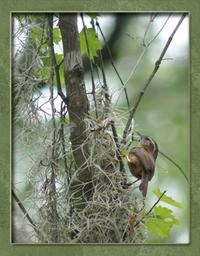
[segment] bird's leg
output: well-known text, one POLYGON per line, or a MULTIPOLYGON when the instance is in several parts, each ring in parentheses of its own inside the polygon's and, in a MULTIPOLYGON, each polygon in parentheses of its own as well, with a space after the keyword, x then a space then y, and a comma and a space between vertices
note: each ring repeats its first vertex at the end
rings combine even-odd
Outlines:
POLYGON ((128 188, 135 183, 140 180, 139 177, 138 179, 132 182, 127 182, 126 180, 123 184, 122 182, 122 188, 127 189, 128 188))

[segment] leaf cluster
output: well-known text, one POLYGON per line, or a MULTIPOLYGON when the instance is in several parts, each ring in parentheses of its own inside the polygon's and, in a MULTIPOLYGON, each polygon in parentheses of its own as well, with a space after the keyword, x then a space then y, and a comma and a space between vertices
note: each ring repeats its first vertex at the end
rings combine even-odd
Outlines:
MULTIPOLYGON (((171 229, 172 229, 174 225, 178 225, 180 224, 173 214, 173 212, 171 209, 159 205, 154 207, 152 212, 146 224, 149 231, 154 233, 158 236, 162 238, 164 238, 169 237, 171 229)), ((158 189, 154 189, 153 192, 159 199, 159 200, 168 204, 179 208, 183 208, 183 205, 172 198, 164 194, 162 195, 161 191, 158 189)))

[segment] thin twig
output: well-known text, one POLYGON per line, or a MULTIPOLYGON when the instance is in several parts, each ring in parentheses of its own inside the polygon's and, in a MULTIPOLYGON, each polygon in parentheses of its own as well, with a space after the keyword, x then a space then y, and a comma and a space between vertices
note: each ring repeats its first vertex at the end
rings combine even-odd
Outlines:
MULTIPOLYGON (((116 150, 116 155, 119 162, 120 168, 120 172, 123 174, 125 174, 124 164, 123 161, 120 149, 120 145, 119 142, 116 128, 114 123, 114 121, 111 125, 113 136, 114 142, 115 140, 116 150)), ((126 179, 125 180, 126 182, 126 179)))
MULTIPOLYGON (((60 71, 60 66, 63 64, 64 60, 62 60, 58 65, 57 62, 54 49, 53 44, 52 42, 50 46, 50 42, 48 42, 49 38, 47 41, 48 45, 49 43, 48 47, 49 45, 49 50, 51 51, 52 65, 55 72, 56 80, 57 84, 58 94, 62 99, 65 103, 66 105, 66 97, 62 91, 62 87, 61 83, 59 69, 60 71)), ((48 36, 52 38, 53 41, 53 31, 48 31, 48 36)), ((53 27, 52 28, 53 30, 53 27)))
POLYGON ((24 206, 20 200, 17 196, 13 189, 12 190, 12 197, 14 198, 22 212, 23 212, 24 215, 33 227, 36 232, 35 228, 36 230, 36 226, 34 222, 26 210, 24 206))
POLYGON ((54 70, 55 58, 53 42, 53 16, 54 15, 50 14, 47 16, 48 26, 48 32, 47 43, 51 60, 51 69, 49 82, 50 96, 50 100, 52 115, 53 136, 52 141, 52 145, 51 160, 52 158, 51 165, 51 183, 49 197, 51 204, 52 223, 54 227, 53 229, 52 238, 53 242, 57 242, 58 240, 58 220, 57 216, 58 216, 57 210, 56 191, 56 184, 55 163, 57 163, 56 152, 55 146, 56 140, 56 128, 55 115, 55 111, 53 91, 53 84, 54 70))
POLYGON ((65 118, 66 112, 63 111, 63 108, 66 107, 62 105, 64 105, 64 102, 62 102, 61 105, 60 113, 61 121, 61 127, 60 134, 61 138, 62 150, 62 154, 64 162, 64 164, 65 172, 67 176, 67 181, 69 185, 70 180, 70 176, 68 168, 66 153, 66 145, 64 133, 64 128, 65 118))
POLYGON ((156 61, 155 66, 152 72, 149 77, 140 93, 136 102, 130 114, 125 128, 123 133, 123 137, 121 143, 121 144, 125 144, 126 142, 127 135, 131 125, 132 120, 139 104, 143 96, 151 81, 155 75, 159 68, 165 54, 176 32, 184 19, 186 15, 186 13, 184 13, 180 19, 174 30, 168 40, 158 60, 156 61))
MULTIPOLYGON (((106 108, 107 111, 108 107, 110 107, 110 102, 109 89, 107 83, 106 77, 104 69, 104 66, 103 59, 101 51, 98 51, 98 55, 99 65, 102 75, 103 81, 103 87, 105 88, 104 92, 105 90, 104 97, 105 95, 106 105, 107 110, 106 108)), ((95 22, 91 21, 92 26, 94 31, 96 32, 95 29, 94 23, 95 22)))
MULTIPOLYGON (((118 160, 120 167, 120 171, 123 175, 125 172, 124 165, 120 150, 120 146, 117 132, 114 121, 111 122, 111 127, 113 135, 113 139, 114 139, 116 147, 116 156, 118 160)), ((109 90, 108 86, 104 69, 103 61, 103 57, 102 56, 101 51, 98 51, 99 62, 100 64, 99 66, 102 73, 104 88, 105 86, 105 97, 107 110, 110 107, 111 103, 109 95, 109 90)), ((94 26, 94 22, 92 22, 93 29, 95 29, 94 26)), ((102 36, 104 37, 105 40, 105 38, 102 32, 102 36)), ((101 27, 98 24, 99 28, 101 27)), ((110 53, 111 58, 112 60, 112 57, 110 53)))
POLYGON ((145 43, 145 38, 146 36, 151 23, 152 23, 157 15, 156 13, 153 17, 153 14, 151 15, 149 23, 144 35, 142 45, 148 47, 149 47, 149 46, 158 36, 165 26, 169 19, 172 14, 170 13, 166 20, 160 29, 157 33, 149 43, 145 43))
MULTIPOLYGON (((145 53, 147 49, 147 47, 145 47, 139 57, 137 61, 131 71, 128 77, 125 82, 119 90, 120 90, 118 97, 113 107, 113 109, 115 108, 118 103, 119 100, 124 89, 125 88, 126 88, 128 83, 136 70, 139 64, 142 59, 142 58, 145 53)), ((131 116, 131 111, 130 114, 131 116)))
POLYGON ((169 19, 172 14, 170 13, 163 25, 154 37, 147 45, 148 46, 155 40, 163 29, 167 23, 169 19))
POLYGON ((102 36, 108 52, 110 58, 111 64, 113 67, 122 85, 123 86, 126 99, 128 108, 130 112, 130 106, 127 90, 125 86, 124 88, 124 82, 123 82, 121 77, 114 63, 112 55, 107 41, 105 37, 98 21, 97 20, 96 24, 102 36))
MULTIPOLYGON (((29 77, 31 73, 32 69, 33 71, 34 64, 34 60, 35 62, 37 58, 41 48, 44 43, 45 43, 47 42, 43 42, 44 37, 45 23, 43 23, 42 32, 40 43, 35 55, 35 56, 32 62, 29 66, 26 71, 27 73, 26 78, 25 76, 25 81, 28 80, 29 77), (31 65, 32 63, 32 67, 31 65)), ((38 23, 39 27, 40 27, 40 26, 38 23)), ((28 39, 31 40, 31 38, 28 39)))
POLYGON ((183 171, 181 167, 175 162, 170 158, 159 150, 159 153, 162 155, 174 164, 181 172, 187 181, 188 181, 188 177, 186 175, 183 171))
POLYGON ((154 204, 146 214, 139 220, 138 220, 134 226, 135 227, 139 225, 145 218, 147 216, 151 213, 154 208, 159 202, 163 196, 167 191, 168 190, 165 190, 154 204))
POLYGON ((93 71, 93 65, 90 54, 90 49, 87 35, 86 30, 85 22, 84 21, 83 15, 82 13, 80 14, 83 26, 84 35, 85 37, 85 41, 86 45, 89 58, 90 66, 90 70, 92 85, 92 94, 95 107, 95 110, 96 118, 98 118, 98 113, 97 104, 95 92, 95 85, 93 71))
POLYGON ((150 214, 153 209, 159 202, 163 196, 167 191, 166 189, 160 196, 158 199, 150 209, 145 215, 146 216, 150 214))

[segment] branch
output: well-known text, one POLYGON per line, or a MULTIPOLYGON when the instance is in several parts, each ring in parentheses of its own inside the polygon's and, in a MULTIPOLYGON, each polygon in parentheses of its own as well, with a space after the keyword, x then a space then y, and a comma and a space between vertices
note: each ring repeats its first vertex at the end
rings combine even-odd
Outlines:
POLYGON ((59 74, 60 67, 64 61, 65 60, 61 61, 58 65, 56 58, 54 49, 53 40, 53 25, 50 29, 50 27, 47 28, 47 44, 49 48, 50 54, 50 56, 52 60, 52 66, 55 72, 57 86, 58 92, 58 94, 62 99, 65 103, 66 105, 66 100, 67 100, 65 95, 64 94, 62 90, 62 87, 60 77, 60 72, 59 74))
POLYGON ((96 24, 102 36, 108 52, 110 58, 111 64, 113 67, 123 87, 127 103, 127 105, 130 112, 130 106, 127 90, 125 86, 124 87, 124 82, 123 82, 121 77, 116 67, 115 66, 111 52, 109 46, 105 37, 100 26, 98 21, 97 20, 96 24))
POLYGON ((149 23, 144 35, 142 43, 143 46, 148 47, 158 36, 165 26, 169 19, 172 14, 173 13, 170 13, 166 20, 160 29, 157 33, 149 43, 145 43, 145 39, 151 23, 153 22, 157 15, 158 14, 151 14, 149 23))
POLYGON ((36 232, 36 226, 34 222, 26 210, 22 203, 17 196, 13 189, 12 190, 12 196, 15 200, 21 210, 26 218, 27 218, 30 223, 33 227, 36 232))
POLYGON ((80 15, 82 20, 83 28, 85 39, 85 41, 86 45, 89 58, 90 66, 91 79, 92 83, 92 94, 95 107, 95 110, 96 118, 98 118, 98 113, 97 104, 95 92, 95 85, 93 71, 93 64, 91 60, 90 53, 90 49, 87 35, 86 30, 85 22, 84 21, 83 14, 81 13, 80 15))
MULTIPOLYGON (((122 156, 120 150, 120 145, 118 137, 117 131, 114 120, 111 123, 111 127, 113 135, 113 138, 115 142, 116 148, 116 156, 118 160, 120 168, 120 172, 123 174, 125 174, 125 170, 123 161, 122 156)), ((99 50, 98 55, 99 59, 100 67, 102 74, 105 90, 106 107, 109 108, 110 108, 111 104, 111 101, 109 95, 109 90, 108 86, 104 69, 102 53, 99 50)), ((101 33, 107 46, 110 57, 114 68, 114 62, 113 64, 112 56, 107 43, 103 34, 98 23, 97 23, 101 33)), ((124 86, 124 90, 127 100, 127 102, 129 110, 130 110, 129 106, 129 102, 127 92, 125 87, 124 86)), ((120 80, 122 83, 123 86, 123 83, 119 75, 120 80)), ((118 73, 115 67, 114 70, 115 68, 117 75, 118 73)), ((93 23, 93 27, 94 29, 94 25, 93 23)), ((126 177, 125 180, 126 182, 126 177)))
MULTIPOLYGON (((113 136, 115 142, 116 148, 116 155, 119 162, 120 168, 120 172, 123 174, 125 174, 124 164, 123 161, 120 149, 120 146, 118 138, 117 132, 114 122, 114 120, 111 125, 113 136)), ((125 177, 125 181, 126 183, 126 179, 125 177)))
POLYGON ((165 190, 154 204, 146 214, 139 220, 138 220, 134 226, 135 227, 139 225, 143 220, 144 218, 145 220, 145 217, 151 213, 154 208, 159 202, 163 196, 167 191, 165 190))
POLYGON ((66 112, 64 112, 64 110, 65 106, 62 106, 66 103, 62 102, 61 105, 60 113, 61 121, 60 135, 62 148, 62 154, 64 162, 64 166, 67 177, 67 183, 69 186, 70 180, 70 175, 71 177, 68 167, 66 153, 66 146, 65 137, 64 128, 65 118, 66 112))
POLYGON ((159 153, 162 155, 175 165, 181 172, 187 181, 188 181, 188 177, 186 175, 183 171, 181 167, 175 162, 170 158, 159 150, 159 153))
POLYGON ((88 161, 90 154, 90 149, 88 143, 87 127, 86 126, 85 119, 88 115, 89 105, 84 82, 84 75, 82 59, 80 52, 80 46, 78 29, 77 24, 77 14, 59 14, 59 25, 61 33, 63 45, 64 63, 64 77, 68 100, 67 101, 67 108, 69 115, 71 125, 70 134, 70 138, 71 144, 74 160, 74 164, 76 168, 77 172, 77 178, 76 182, 78 183, 77 189, 76 198, 80 203, 75 205, 77 210, 82 210, 84 207, 91 194, 92 182, 91 184, 92 177, 92 173, 88 161))
MULTIPOLYGON (((52 238, 53 242, 57 242, 58 240, 58 217, 57 208, 56 187, 56 173, 55 175, 56 170, 55 163, 57 163, 56 151, 55 147, 56 139, 56 132, 55 109, 54 103, 53 90, 54 64, 55 66, 56 62, 53 43, 53 16, 54 15, 50 14, 47 17, 48 25, 47 30, 48 28, 47 44, 49 49, 49 53, 51 60, 51 69, 49 82, 50 96, 50 100, 52 115, 52 125, 53 131, 52 138, 52 142, 51 163, 51 184, 50 188, 49 199, 51 202, 51 214, 53 227, 52 238)), ((58 75, 58 79, 60 79, 59 72, 58 75)))
POLYGON ((174 30, 168 40, 158 60, 156 61, 155 66, 152 72, 149 77, 140 93, 136 102, 130 114, 125 128, 123 133, 123 137, 121 143, 124 144, 126 143, 127 135, 129 131, 131 124, 133 118, 139 104, 143 96, 151 81, 155 75, 159 68, 165 54, 174 36, 182 22, 187 14, 185 12, 180 19, 174 30))
POLYGON ((42 240, 41 241, 45 242, 46 244, 47 242, 44 237, 42 233, 37 229, 36 225, 26 210, 24 206, 20 200, 17 196, 12 187, 12 196, 16 202, 23 213, 24 215, 27 219, 33 228, 36 233, 37 235, 38 233, 38 238, 42 240))

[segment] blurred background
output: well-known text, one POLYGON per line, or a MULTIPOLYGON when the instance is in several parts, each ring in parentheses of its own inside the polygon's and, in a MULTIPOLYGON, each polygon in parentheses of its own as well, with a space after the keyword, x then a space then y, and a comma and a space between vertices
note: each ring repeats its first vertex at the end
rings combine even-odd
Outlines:
MULTIPOLYGON (((134 121, 135 129, 146 135, 152 137, 158 144, 159 150, 175 161, 180 166, 188 178, 189 176, 189 75, 189 17, 187 16, 179 28, 172 41, 166 53, 159 69, 143 97, 136 112, 134 121)), ((167 189, 167 195, 180 202, 184 205, 184 209, 171 207, 175 215, 180 221, 180 226, 175 226, 172 231, 170 238, 161 239, 150 233, 147 243, 189 243, 189 184, 177 167, 159 153, 156 168, 156 173, 153 179, 149 184, 148 193, 148 201, 150 206, 157 200, 151 191, 155 188, 159 188, 162 192, 167 189)), ((118 14, 112 22, 116 22, 119 18, 121 25, 121 30, 117 30, 119 36, 109 43, 111 47, 115 64, 124 82, 126 81, 139 58, 143 50, 142 41, 150 18, 150 14, 118 14)), ((148 48, 142 57, 140 62, 127 84, 128 94, 131 106, 134 105, 139 94, 152 71, 169 37, 174 29, 182 14, 172 14, 166 25, 157 37, 148 48)), ((152 40, 163 25, 169 14, 159 14, 151 24, 146 37, 146 44, 152 40)), ((109 80, 108 84, 116 93, 113 94, 113 102, 115 102, 117 92, 116 88, 120 88, 120 83, 113 71, 108 59, 106 63, 106 73, 109 80)), ((127 110, 125 97, 120 97, 119 104, 121 108, 127 110)), ((107 19, 111 19, 110 15, 105 15, 107 19)), ((138 144, 133 142, 133 146, 138 144)), ((169 207, 165 203, 163 206, 169 207)))
MULTIPOLYGON (((143 97, 135 114, 134 123, 135 129, 141 133, 152 137, 157 143, 160 151, 172 159, 178 165, 179 165, 187 177, 189 177, 189 67, 189 16, 187 16, 182 23, 174 37, 166 53, 159 69, 143 97)), ((153 21, 149 23, 151 14, 143 14, 125 13, 123 14, 100 14, 98 21, 109 45, 115 66, 126 86, 131 107, 133 107, 139 94, 152 71, 169 37, 180 19, 181 14, 175 13, 169 17, 169 14, 158 14, 153 21), (150 41, 151 43, 144 52, 144 43, 148 44, 150 41), (163 26, 167 19, 168 21, 164 27, 163 26), (148 25, 149 27, 148 32, 146 33, 148 25)), ((172 209, 176 218, 180 221, 180 225, 173 227, 170 237, 162 239, 150 233, 147 243, 189 243, 189 184, 180 171, 174 164, 160 154, 157 160, 155 176, 149 184, 147 199, 147 203, 150 207, 156 202, 157 198, 151 190, 158 188, 162 191, 167 190, 166 194, 184 205, 183 209, 170 206, 163 203, 162 205, 172 209)), ((128 117, 127 112, 128 111, 126 99, 123 92, 121 94, 121 83, 112 66, 110 58, 100 33, 98 31, 103 47, 102 52, 103 56, 107 80, 112 97, 113 108, 116 113, 116 120, 119 136, 121 136, 128 117)), ((15 177, 14 183, 17 188, 22 191, 28 191, 27 178, 27 170, 31 165, 30 159, 26 159, 26 148, 17 141, 14 148, 14 157, 13 162, 15 177)), ((89 68, 89 64, 86 58, 84 58, 84 65, 86 73, 85 78, 87 88, 91 87, 89 68)), ((17 211, 14 217, 18 224, 20 217, 22 222, 24 221, 17 211)), ((87 27, 91 27, 90 18, 86 16, 85 23, 87 27)), ((61 52, 62 48, 61 44, 55 48, 57 52, 61 52)), ((82 24, 79 18, 79 30, 82 30, 82 24)), ((131 148, 139 143, 133 142, 131 148)), ((131 177, 127 168, 127 174, 131 177)), ((27 232, 25 224, 24 226, 25 232, 27 232)), ((21 223, 19 228, 23 229, 21 223)), ((12 48, 15 52, 16 47, 12 48)))

